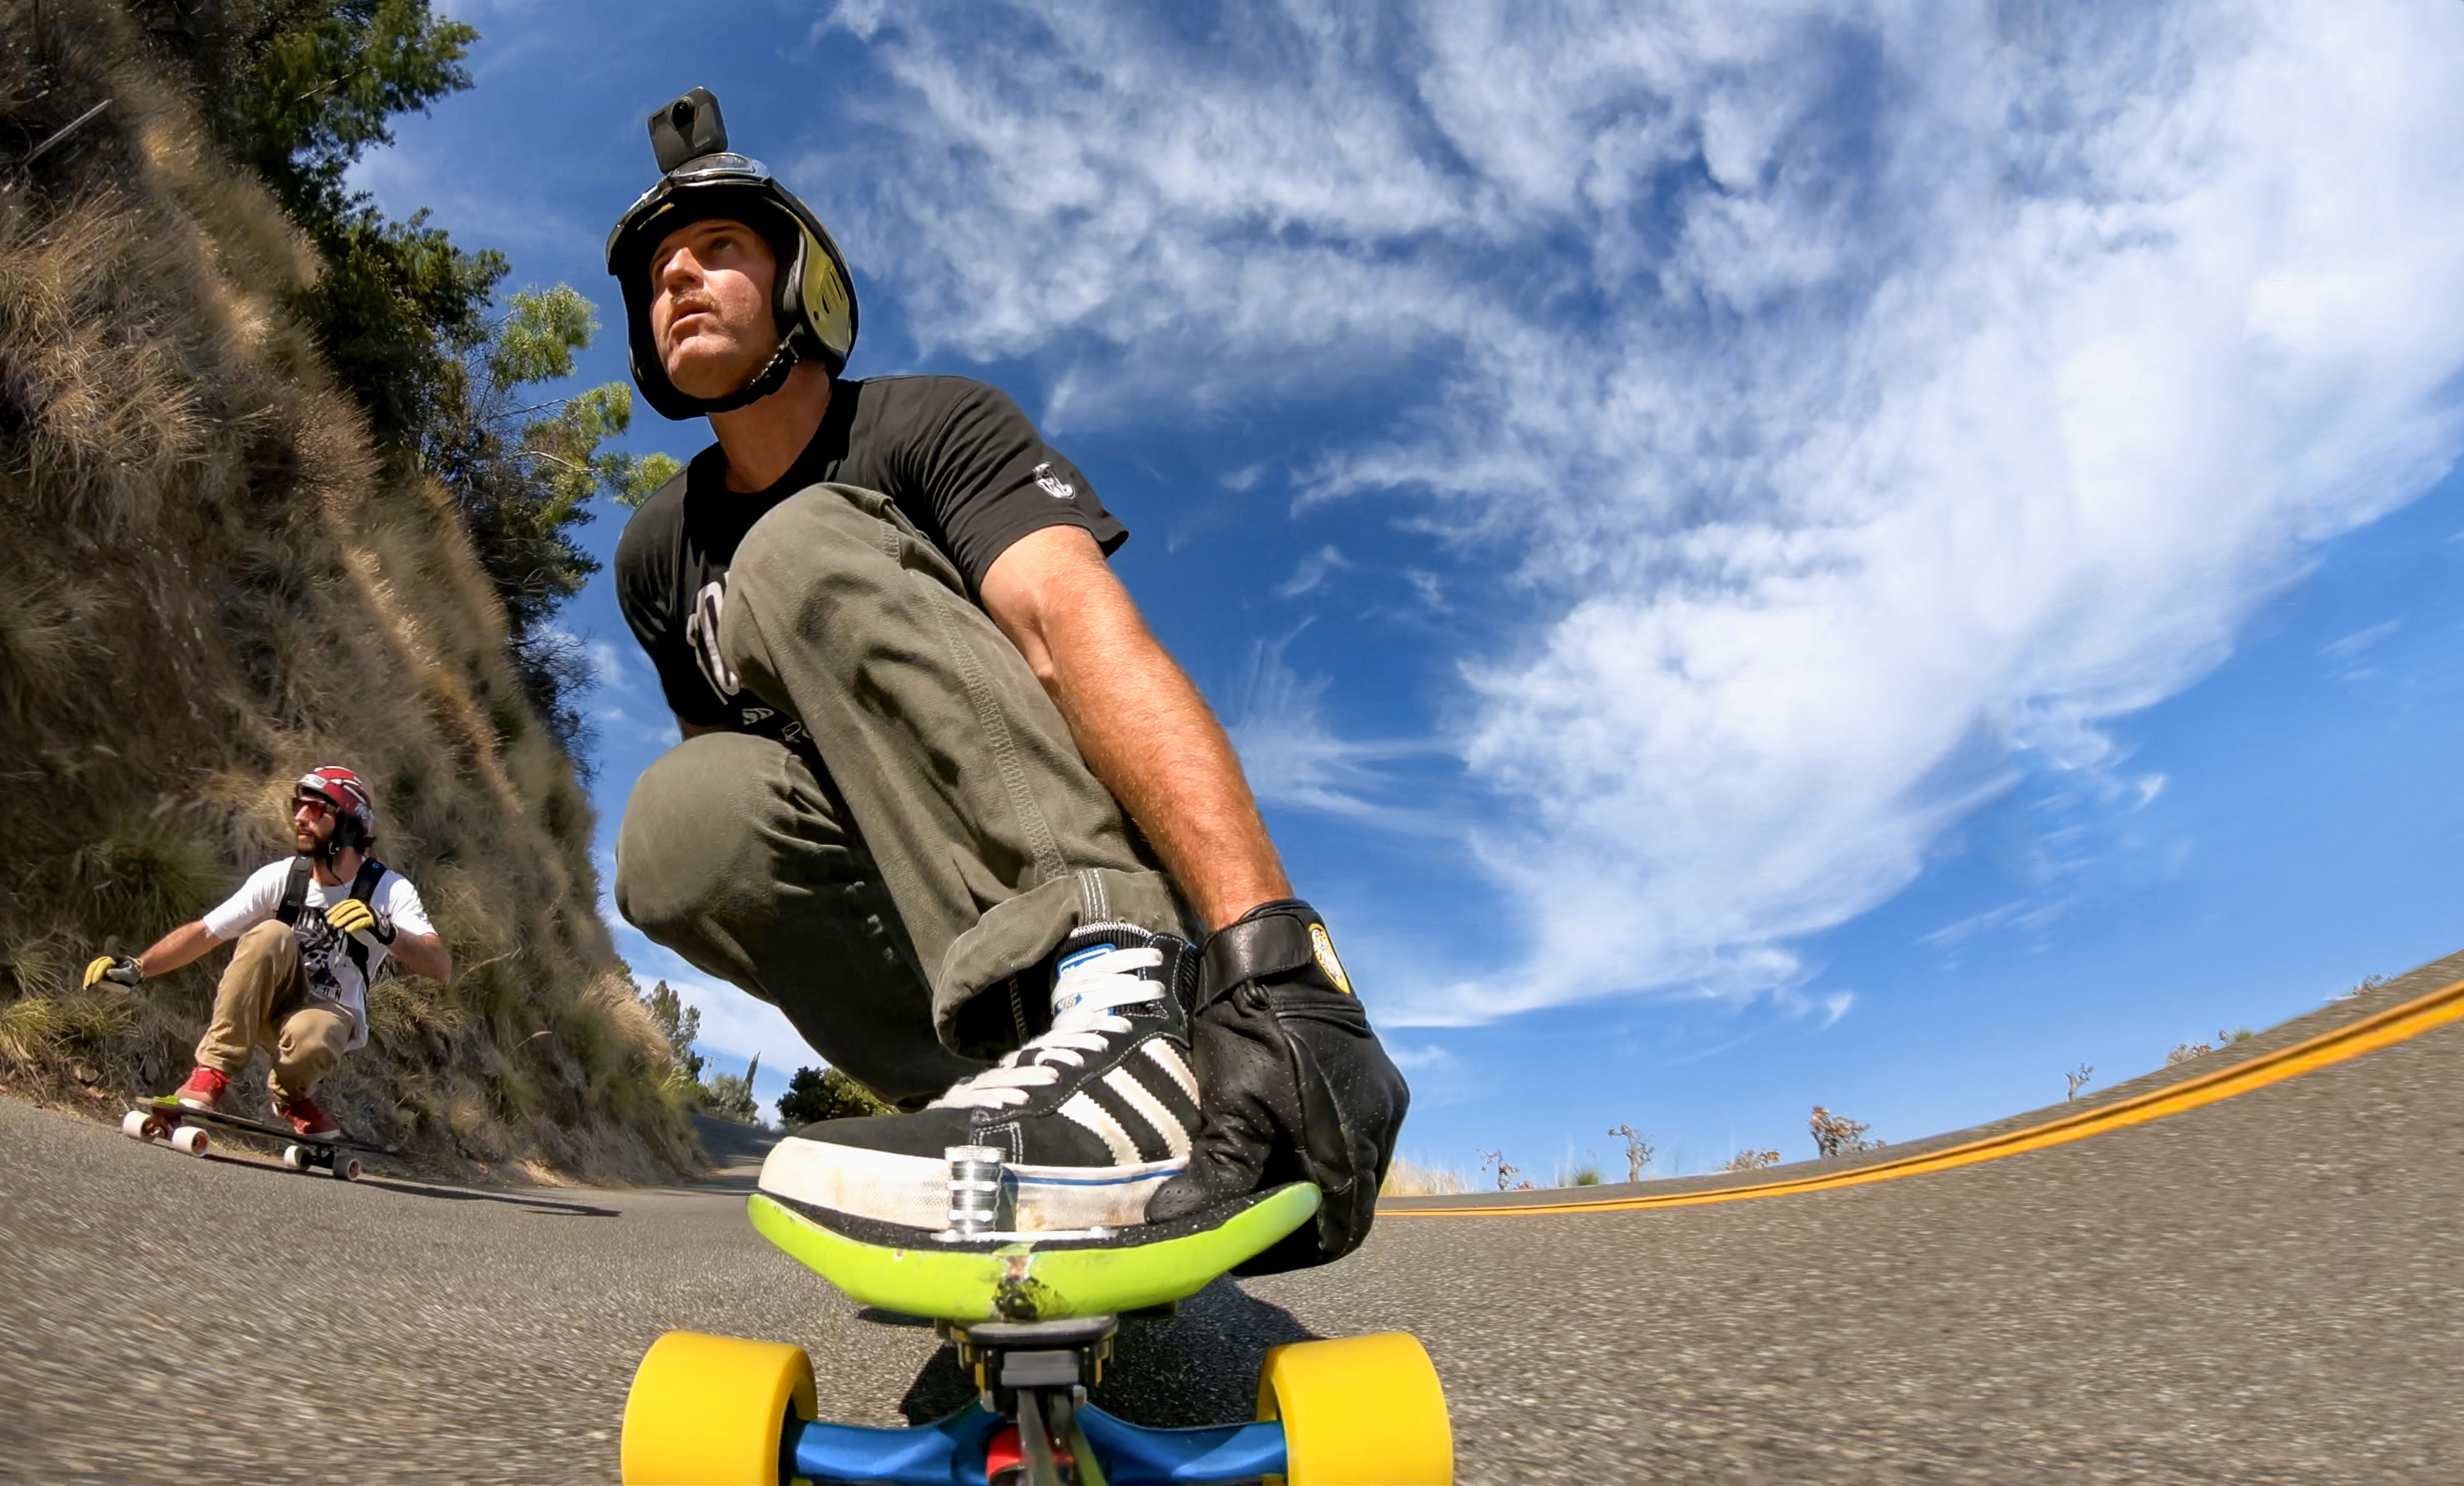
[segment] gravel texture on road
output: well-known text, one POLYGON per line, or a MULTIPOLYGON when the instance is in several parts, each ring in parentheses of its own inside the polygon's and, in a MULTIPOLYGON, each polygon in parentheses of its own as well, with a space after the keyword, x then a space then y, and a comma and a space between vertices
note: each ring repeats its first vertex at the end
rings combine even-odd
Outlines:
MULTIPOLYGON (((1099 1402, 1160 1425, 1246 1418, 1262 1352, 1281 1341, 1403 1327, 1422 1336, 1448 1386, 1463 1482, 2451 1482, 2464 1478, 2464 1317, 2455 1244, 2464 1228, 2464 1025, 2456 1025, 2187 1114, 1985 1165, 1849 1190, 1677 1210, 1497 1217, 1388 1217, 1357 1257, 1327 1270, 1212 1287, 1170 1321, 1131 1324, 1099 1402)), ((624 1191, 472 1191, 373 1176, 355 1187, 240 1158, 190 1159, 83 1119, 0 1101, 0 1482, 610 1482, 629 1372, 658 1333, 676 1326, 795 1342, 813 1355, 825 1416, 881 1425, 931 1417, 963 1401, 966 1387, 928 1326, 858 1309, 756 1235, 742 1214, 753 1148, 708 1188, 624 1191)), ((2408 991, 2394 986, 2350 1004, 2353 1016, 2408 991)))

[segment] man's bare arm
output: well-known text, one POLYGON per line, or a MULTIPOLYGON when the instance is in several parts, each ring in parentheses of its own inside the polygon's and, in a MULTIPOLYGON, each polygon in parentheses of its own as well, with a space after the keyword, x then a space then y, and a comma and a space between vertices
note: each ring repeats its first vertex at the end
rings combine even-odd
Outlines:
POLYGON ((201 957, 220 942, 207 928, 202 919, 182 926, 172 930, 146 950, 141 957, 145 974, 150 977, 164 974, 184 967, 201 957))
POLYGON ((452 957, 439 935, 399 931, 389 949, 405 969, 442 984, 450 981, 453 972, 452 957))
POLYGON ((1291 897, 1291 889, 1227 734, 1194 685, 1150 632, 1131 597, 1111 571, 1093 538, 1081 528, 1062 526, 1037 530, 1006 548, 986 573, 981 591, 986 611, 1017 646, 1059 707, 1090 770, 1143 830, 1211 931, 1225 927, 1261 903, 1291 897))

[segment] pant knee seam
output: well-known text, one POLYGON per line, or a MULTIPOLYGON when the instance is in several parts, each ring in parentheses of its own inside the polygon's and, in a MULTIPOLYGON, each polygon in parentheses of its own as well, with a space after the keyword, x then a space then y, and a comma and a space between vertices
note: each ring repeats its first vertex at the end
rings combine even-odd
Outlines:
POLYGON ((1007 723, 981 666, 956 626, 944 597, 935 589, 927 590, 927 598, 994 756, 997 767, 1034 862, 1040 882, 1060 878, 1067 869, 1040 806, 1035 799, 1007 723))

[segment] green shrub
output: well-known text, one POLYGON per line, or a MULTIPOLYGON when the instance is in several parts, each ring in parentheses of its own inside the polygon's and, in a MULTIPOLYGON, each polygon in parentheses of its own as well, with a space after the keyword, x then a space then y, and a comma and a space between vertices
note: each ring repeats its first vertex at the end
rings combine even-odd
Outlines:
POLYGON ((91 854, 104 911, 115 929, 142 946, 200 916, 217 894, 223 874, 212 853, 192 838, 163 824, 152 822, 104 840, 91 854))
POLYGON ((882 1100, 838 1068, 802 1067, 793 1075, 787 1093, 775 1103, 783 1127, 790 1129, 825 1120, 895 1113, 895 1106, 882 1100))
POLYGON ((0 964, 18 995, 40 996, 55 994, 66 988, 70 981, 67 960, 55 946, 42 939, 12 945, 0 964))
POLYGON ((60 1040, 62 1021, 56 1001, 46 995, 26 996, 0 1010, 0 1053, 22 1064, 33 1064, 60 1040))
POLYGON ((744 1075, 717 1075, 703 1082, 701 1100, 705 1111, 720 1118, 756 1125, 760 1125, 760 1108, 752 1091, 759 1061, 758 1053, 750 1061, 744 1075))
POLYGON ((82 668, 105 653, 96 621, 108 605, 98 589, 55 577, 30 582, 23 572, 0 576, 0 698, 11 717, 23 718, 28 704, 50 702, 73 691, 82 668))

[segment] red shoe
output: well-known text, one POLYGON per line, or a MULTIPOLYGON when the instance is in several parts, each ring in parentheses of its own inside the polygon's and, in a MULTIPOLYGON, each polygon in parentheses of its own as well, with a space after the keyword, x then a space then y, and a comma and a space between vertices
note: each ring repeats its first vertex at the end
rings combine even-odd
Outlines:
POLYGON ((189 1108, 214 1112, 224 1112, 223 1097, 230 1082, 229 1077, 219 1070, 202 1065, 194 1068, 188 1078, 171 1096, 180 1104, 189 1108))
POLYGON ((288 1122, 302 1139, 324 1140, 341 1135, 341 1127, 308 1096, 302 1095, 295 1098, 276 1100, 274 1104, 275 1113, 288 1122))

